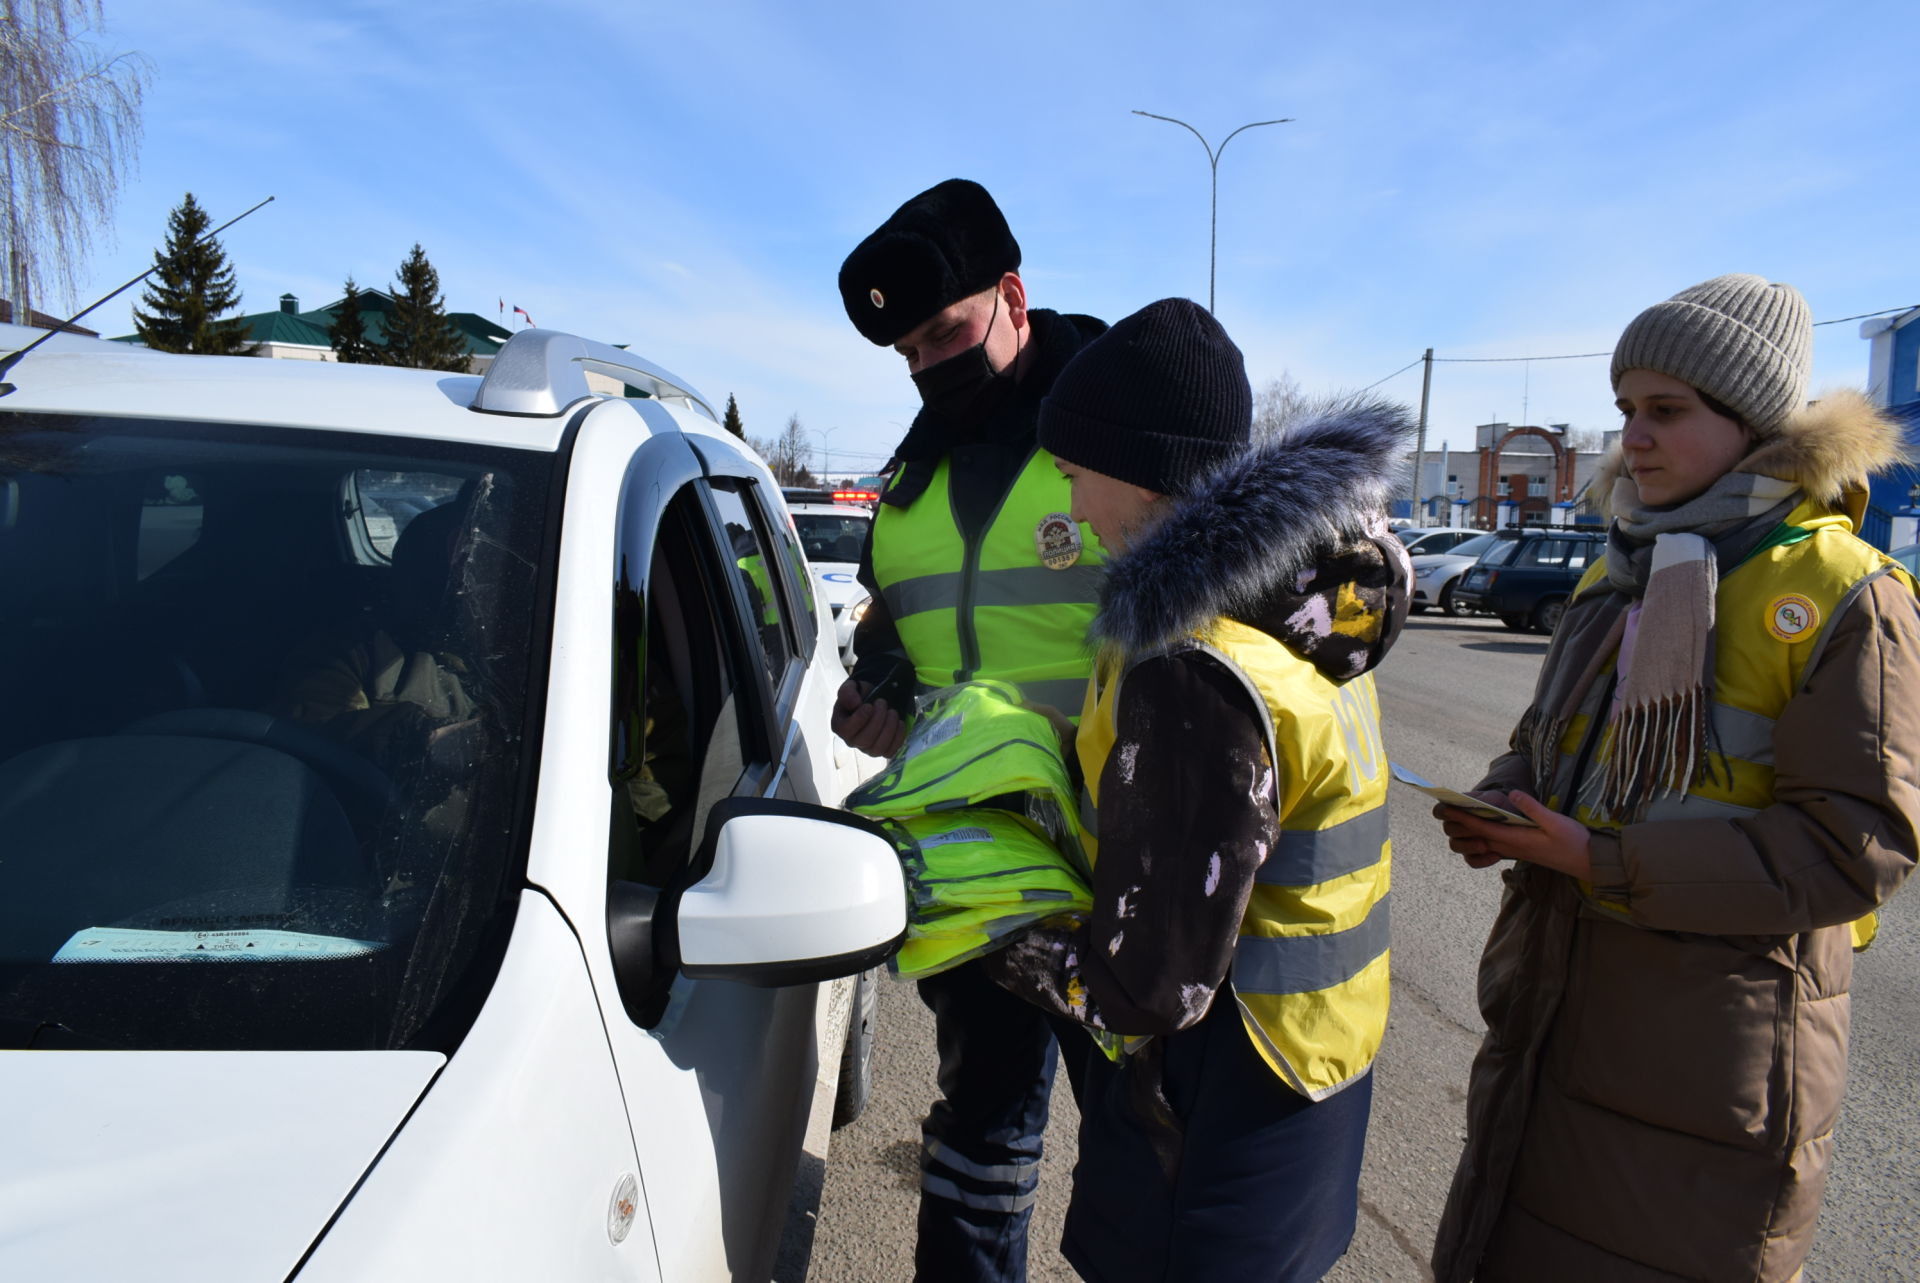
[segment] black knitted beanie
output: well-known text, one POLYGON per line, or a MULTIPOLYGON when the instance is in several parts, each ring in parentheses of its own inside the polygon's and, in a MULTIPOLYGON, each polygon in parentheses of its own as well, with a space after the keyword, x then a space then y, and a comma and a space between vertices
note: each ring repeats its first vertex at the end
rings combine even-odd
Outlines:
POLYGON ((1039 444, 1058 458, 1160 493, 1180 495, 1220 464, 1247 449, 1254 401, 1241 352, 1209 312, 1188 299, 1170 298, 1156 302, 1121 320, 1085 347, 1062 369, 1039 410, 1039 444))

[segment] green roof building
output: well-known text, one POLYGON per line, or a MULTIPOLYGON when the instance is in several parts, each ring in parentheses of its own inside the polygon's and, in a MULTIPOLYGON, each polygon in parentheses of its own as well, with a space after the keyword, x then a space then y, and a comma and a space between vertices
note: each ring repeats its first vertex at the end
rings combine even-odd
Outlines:
MULTIPOLYGON (((240 318, 254 355, 284 359, 334 360, 330 333, 341 299, 313 311, 300 311, 298 299, 290 293, 281 295, 277 310, 246 315, 240 318)), ((472 374, 482 372, 513 332, 472 312, 451 312, 447 318, 464 341, 472 374)), ((394 301, 389 292, 369 288, 358 295, 367 342, 378 348, 385 346, 387 318, 394 312, 394 301)), ((140 344, 138 334, 116 336, 115 341, 140 344)))

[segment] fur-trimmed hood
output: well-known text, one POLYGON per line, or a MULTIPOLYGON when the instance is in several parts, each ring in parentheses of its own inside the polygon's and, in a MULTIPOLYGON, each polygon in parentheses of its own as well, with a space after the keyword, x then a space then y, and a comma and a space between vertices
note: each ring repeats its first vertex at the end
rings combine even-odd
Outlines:
POLYGON ((1172 499, 1167 514, 1122 555, 1110 562, 1100 609, 1091 630, 1094 643, 1137 656, 1199 631, 1223 615, 1272 634, 1333 679, 1348 679, 1375 667, 1401 629, 1410 599, 1411 568, 1404 548, 1385 526, 1386 507, 1414 422, 1404 406, 1364 394, 1321 403, 1297 415, 1275 439, 1258 444, 1217 470, 1185 497, 1172 499))
MULTIPOLYGON (((1864 510, 1867 477, 1909 459, 1901 428, 1855 389, 1830 391, 1790 416, 1778 431, 1765 438, 1734 469, 1796 482, 1813 502, 1850 513, 1857 529, 1864 510)), ((1616 442, 1600 465, 1590 483, 1602 515, 1613 516, 1611 501, 1615 481, 1626 473, 1622 446, 1616 442)))

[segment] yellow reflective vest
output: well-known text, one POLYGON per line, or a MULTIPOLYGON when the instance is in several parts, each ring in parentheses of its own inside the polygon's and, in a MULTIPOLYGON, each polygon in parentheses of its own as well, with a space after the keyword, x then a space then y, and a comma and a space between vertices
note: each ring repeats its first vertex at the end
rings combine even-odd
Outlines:
MULTIPOLYGON (((1645 820, 1750 817, 1773 801, 1773 730, 1789 699, 1804 687, 1834 622, 1875 577, 1891 573, 1913 589, 1915 581, 1885 555, 1853 536, 1849 517, 1803 501, 1759 549, 1721 579, 1715 604, 1715 671, 1708 731, 1711 768, 1682 795, 1668 794, 1648 804, 1645 820)), ((1614 817, 1597 813, 1589 803, 1610 746, 1603 727, 1613 683, 1596 680, 1584 706, 1570 720, 1561 740, 1549 805, 1598 830, 1617 831, 1624 825, 1614 817), (1578 786, 1580 797, 1571 808, 1563 807, 1590 728, 1599 732, 1578 786)), ((1864 950, 1877 932, 1877 916, 1870 913, 1853 924, 1854 946, 1864 950)), ((1605 556, 1590 566, 1575 591, 1573 601, 1606 578, 1605 556)), ((1592 904, 1624 914, 1626 909, 1582 884, 1592 904)))
POLYGON ((1035 450, 978 537, 964 540, 951 507, 950 462, 943 456, 924 492, 906 509, 880 504, 870 544, 875 579, 923 691, 981 678, 1018 683, 1027 699, 1071 713, 1079 707, 1092 662, 1084 640, 1098 601, 1102 552, 1091 528, 1069 521, 1070 491, 1048 452, 1035 450), (1080 548, 1072 563, 1053 569, 1045 557, 1064 563, 1076 540, 1080 548))
MULTIPOLYGON (((1291 1088, 1317 1101, 1352 1083, 1371 1067, 1383 1036, 1388 1012, 1390 846, 1387 825, 1388 764, 1381 737, 1377 697, 1371 675, 1337 684, 1264 631, 1221 618, 1197 639, 1243 682, 1266 717, 1264 730, 1277 774, 1281 839, 1263 863, 1242 921, 1229 975, 1245 1026, 1264 1060, 1291 1088)), ((1099 795, 1104 766, 1116 740, 1116 706, 1125 675, 1118 662, 1103 656, 1083 709, 1076 746, 1088 792, 1082 803, 1087 855, 1097 862, 1099 795)))

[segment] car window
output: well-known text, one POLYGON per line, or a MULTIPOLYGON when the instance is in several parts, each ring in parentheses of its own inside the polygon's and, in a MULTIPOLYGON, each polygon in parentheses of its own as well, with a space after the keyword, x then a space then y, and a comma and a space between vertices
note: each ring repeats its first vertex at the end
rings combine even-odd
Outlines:
POLYGON ((1481 555, 1479 564, 1486 566, 1499 566, 1507 564, 1512 560, 1522 541, 1515 539, 1506 539, 1496 538, 1490 547, 1481 555))
POLYGON ((350 541, 357 548, 370 548, 375 555, 360 559, 374 563, 390 560, 395 543, 414 517, 453 498, 459 491, 464 478, 439 471, 362 469, 351 474, 343 508, 347 517, 350 541))
POLYGON ((1448 555, 1479 557, 1495 544, 1497 537, 1491 533, 1483 533, 1468 537, 1448 551, 1448 555))
POLYGON ((204 506, 190 478, 184 474, 161 472, 154 477, 143 498, 139 515, 136 578, 143 581, 173 562, 199 542, 204 518, 204 506))
POLYGON ((730 795, 745 768, 740 709, 736 698, 737 668, 728 654, 742 645, 728 603, 731 590, 695 487, 689 483, 660 512, 656 530, 623 529, 615 601, 615 667, 610 778, 614 789, 609 877, 664 887, 684 864, 696 841, 695 819, 703 795, 730 795), (633 563, 651 532, 653 552, 643 579, 633 563))
POLYGON ((531 796, 529 693, 545 686, 538 568, 553 564, 545 513, 550 456, 375 436, 230 425, 0 413, 14 522, 0 533, 0 665, 19 675, 0 733, 0 1025, 27 1044, 163 1049, 368 1049, 452 1045, 465 1018, 451 1005, 477 969, 498 963, 497 922, 510 911, 525 851, 518 820, 531 796), (432 473, 458 482, 444 502, 418 510, 382 565, 362 565, 341 535, 341 493, 365 474, 432 473))
POLYGON ((756 502, 760 527, 778 552, 780 564, 784 567, 784 589, 790 608, 787 613, 798 653, 803 662, 811 659, 816 641, 817 611, 813 580, 802 552, 793 520, 782 505, 773 502, 771 494, 763 487, 754 484, 750 489, 756 502))
POLYGON ((1538 538, 1523 541, 1520 550, 1510 563, 1517 567, 1566 568, 1570 544, 1567 540, 1538 538))
POLYGON ((757 653, 772 691, 780 691, 788 665, 798 654, 779 585, 782 578, 781 554, 744 492, 745 485, 732 478, 714 478, 711 492, 721 525, 725 554, 745 599, 757 644, 757 653))
POLYGON ((796 513, 793 517, 805 555, 811 561, 858 563, 861 559, 870 527, 870 518, 855 514, 823 513, 796 513))

